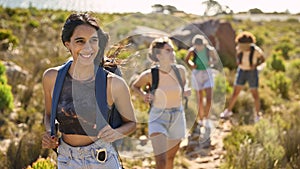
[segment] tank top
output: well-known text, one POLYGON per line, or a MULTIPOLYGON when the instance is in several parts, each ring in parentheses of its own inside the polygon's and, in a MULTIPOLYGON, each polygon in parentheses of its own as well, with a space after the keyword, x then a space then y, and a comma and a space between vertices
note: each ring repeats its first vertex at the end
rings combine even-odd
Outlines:
POLYGON ((59 100, 57 110, 57 120, 59 123, 59 131, 66 134, 76 134, 80 135, 97 136, 98 132, 95 127, 96 125, 96 113, 100 113, 96 102, 95 93, 95 80, 85 81, 79 81, 72 78, 69 73, 67 73, 63 86, 59 100))
POLYGON ((181 104, 181 88, 177 79, 175 75, 172 70, 170 73, 161 73, 163 72, 159 71, 159 81, 157 89, 155 91, 155 98, 153 102, 153 105, 158 108, 170 108, 179 107, 181 104))
POLYGON ((208 57, 207 51, 204 47, 204 49, 200 51, 197 51, 197 55, 195 59, 196 69, 199 70, 206 70, 208 67, 208 60, 209 62, 207 55, 208 57))

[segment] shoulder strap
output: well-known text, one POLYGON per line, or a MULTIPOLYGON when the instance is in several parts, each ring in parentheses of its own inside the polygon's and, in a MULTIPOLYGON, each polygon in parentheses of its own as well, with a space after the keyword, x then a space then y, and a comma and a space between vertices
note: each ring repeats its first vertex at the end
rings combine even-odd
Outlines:
POLYGON ((183 81, 180 74, 179 70, 175 64, 171 65, 172 68, 173 69, 178 80, 180 84, 182 90, 182 94, 184 92, 184 88, 183 81))
MULTIPOLYGON (((107 95, 106 89, 107 85, 107 76, 108 72, 103 69, 103 67, 99 67, 96 74, 95 85, 95 91, 96 101, 101 112, 101 114, 99 113, 96 114, 96 122, 101 122, 103 118, 107 121, 108 121, 108 112, 107 95)), ((99 130, 101 129, 101 125, 96 124, 96 129, 99 130)))
POLYGON ((155 89, 157 89, 159 81, 159 70, 158 66, 151 68, 152 80, 151 90, 149 91, 154 92, 155 89))
POLYGON ((210 60, 210 56, 209 53, 210 49, 206 46, 205 45, 206 55, 208 60, 210 60))
POLYGON ((62 65, 62 66, 58 71, 53 92, 52 100, 51 113, 50 122, 51 132, 51 136, 57 135, 56 134, 55 123, 57 107, 60 95, 64 81, 66 75, 72 62, 72 60, 71 60, 62 65))
POLYGON ((197 52, 196 49, 193 49, 192 53, 193 51, 193 63, 196 63, 197 52))
MULTIPOLYGON (((99 113, 97 114, 96 119, 97 122, 101 122, 101 118, 104 118, 107 123, 113 128, 116 128, 121 126, 123 122, 121 115, 118 111, 116 106, 113 104, 110 110, 108 107, 107 98, 106 88, 107 90, 107 78, 108 72, 101 67, 97 68, 102 70, 98 70, 96 75, 96 79, 95 84, 96 82, 95 90, 96 100, 99 108, 101 112, 101 114, 99 113)), ((97 124, 97 129, 101 129, 103 125, 97 124)))
POLYGON ((255 49, 254 45, 251 45, 250 48, 249 61, 249 62, 252 67, 253 61, 253 57, 255 49))

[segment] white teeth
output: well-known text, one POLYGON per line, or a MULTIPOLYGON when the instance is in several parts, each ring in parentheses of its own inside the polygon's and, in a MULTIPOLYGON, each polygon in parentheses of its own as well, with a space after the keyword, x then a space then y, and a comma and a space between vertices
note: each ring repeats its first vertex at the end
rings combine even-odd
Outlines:
POLYGON ((86 55, 80 54, 82 57, 87 58, 91 57, 93 55, 91 54, 86 55))

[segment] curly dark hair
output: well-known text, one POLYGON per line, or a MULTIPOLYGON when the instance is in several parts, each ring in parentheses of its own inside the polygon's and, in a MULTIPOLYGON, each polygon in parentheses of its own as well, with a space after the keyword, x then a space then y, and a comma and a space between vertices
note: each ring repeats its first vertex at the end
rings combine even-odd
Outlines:
POLYGON ((256 39, 254 35, 252 33, 245 31, 244 31, 240 33, 236 36, 235 41, 237 43, 256 43, 256 39))

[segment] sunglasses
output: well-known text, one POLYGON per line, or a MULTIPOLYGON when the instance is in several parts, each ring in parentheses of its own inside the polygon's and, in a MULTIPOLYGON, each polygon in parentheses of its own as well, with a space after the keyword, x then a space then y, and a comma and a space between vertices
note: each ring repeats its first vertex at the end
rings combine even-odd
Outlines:
POLYGON ((106 149, 100 149, 95 151, 97 152, 96 156, 96 160, 100 163, 105 163, 105 162, 107 159, 107 153, 106 149))

